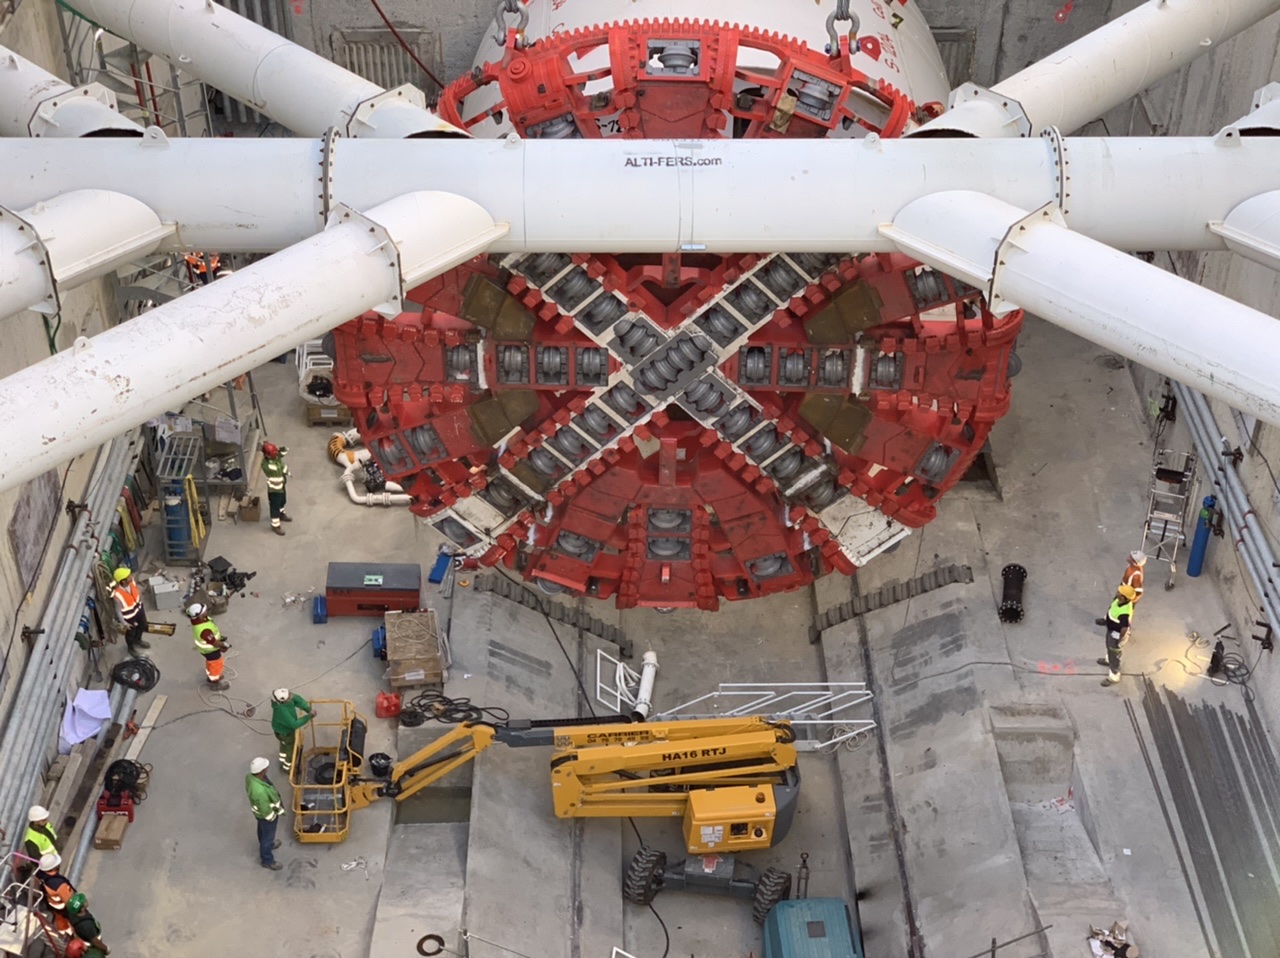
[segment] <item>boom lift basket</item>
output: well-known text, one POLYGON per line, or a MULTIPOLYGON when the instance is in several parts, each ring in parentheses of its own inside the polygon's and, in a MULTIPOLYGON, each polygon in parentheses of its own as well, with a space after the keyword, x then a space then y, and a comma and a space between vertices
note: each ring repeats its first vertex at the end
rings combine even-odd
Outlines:
POLYGON ((316 699, 311 701, 316 715, 295 740, 295 751, 290 775, 295 838, 302 843, 339 843, 347 837, 350 825, 349 781, 356 776, 364 761, 367 721, 349 701, 316 699))

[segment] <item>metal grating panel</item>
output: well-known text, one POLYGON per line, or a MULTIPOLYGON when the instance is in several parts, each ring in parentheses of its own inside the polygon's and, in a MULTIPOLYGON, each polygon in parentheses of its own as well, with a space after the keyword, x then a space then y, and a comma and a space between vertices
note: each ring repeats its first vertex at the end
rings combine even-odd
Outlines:
MULTIPOLYGON (((430 89, 433 85, 389 30, 362 29, 358 30, 336 31, 330 36, 334 62, 356 74, 386 89, 391 89, 406 84, 411 84, 421 89, 430 89)), ((443 50, 440 35, 428 31, 403 29, 398 31, 417 57, 439 77, 442 71, 443 50)))
POLYGON ((953 89, 971 80, 976 48, 976 31, 970 28, 954 27, 941 27, 932 29, 932 34, 937 44, 951 85, 953 89))
MULTIPOLYGON (((291 40, 291 26, 286 15, 286 3, 282 0, 221 0, 223 7, 291 40)), ((223 123, 233 125, 247 125, 260 129, 272 122, 247 105, 218 91, 212 103, 223 111, 223 123)))

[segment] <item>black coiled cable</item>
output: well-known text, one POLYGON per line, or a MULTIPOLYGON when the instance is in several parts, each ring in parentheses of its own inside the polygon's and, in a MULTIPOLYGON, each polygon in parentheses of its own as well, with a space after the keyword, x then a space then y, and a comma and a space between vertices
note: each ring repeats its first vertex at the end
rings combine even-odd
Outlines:
POLYGON ((437 721, 445 724, 482 723, 505 727, 511 717, 506 710, 499 707, 486 708, 474 705, 468 697, 451 698, 436 690, 426 690, 410 699, 400 713, 400 723, 406 727, 415 727, 429 721, 437 721))
POLYGON ((135 689, 140 692, 147 692, 154 688, 158 683, 161 677, 161 672, 154 662, 147 658, 131 658, 118 663, 112 668, 111 675, 113 681, 126 687, 135 689))
POLYGON ((151 766, 128 759, 119 759, 109 764, 104 779, 104 789, 111 794, 118 796, 127 792, 135 803, 145 801, 151 766))

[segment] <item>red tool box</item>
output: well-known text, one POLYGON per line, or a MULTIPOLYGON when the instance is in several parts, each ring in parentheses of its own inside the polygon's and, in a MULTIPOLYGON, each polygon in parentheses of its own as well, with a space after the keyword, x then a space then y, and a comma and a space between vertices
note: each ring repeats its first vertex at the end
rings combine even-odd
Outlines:
POLYGON ((325 597, 328 617, 347 616, 379 616, 388 611, 416 611, 420 606, 422 569, 418 564, 330 562, 328 568, 325 597))

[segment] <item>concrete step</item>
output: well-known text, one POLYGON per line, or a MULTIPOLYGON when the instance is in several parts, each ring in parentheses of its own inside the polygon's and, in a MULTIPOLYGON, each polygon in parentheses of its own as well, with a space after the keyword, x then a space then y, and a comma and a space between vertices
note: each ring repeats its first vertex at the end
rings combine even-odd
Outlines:
MULTIPOLYGON (((605 954, 622 942, 621 859, 620 820, 566 821, 554 816, 549 773, 550 748, 513 749, 496 744, 475 761, 466 877, 465 914, 470 958, 503 958, 537 941, 539 958, 572 958, 576 955, 605 954)), ((566 718, 580 714, 578 683, 566 653, 586 679, 588 657, 574 629, 556 624, 554 633, 544 616, 495 595, 459 589, 455 596, 451 634, 455 657, 455 675, 472 674, 464 694, 450 681, 450 695, 468 694, 476 705, 506 708, 514 718, 566 718)))
POLYGON ((440 945, 451 952, 463 954, 462 924, 468 827, 466 822, 393 826, 373 928, 368 958, 392 958, 435 950, 433 945, 440 945), (439 942, 423 937, 437 935, 439 942))

